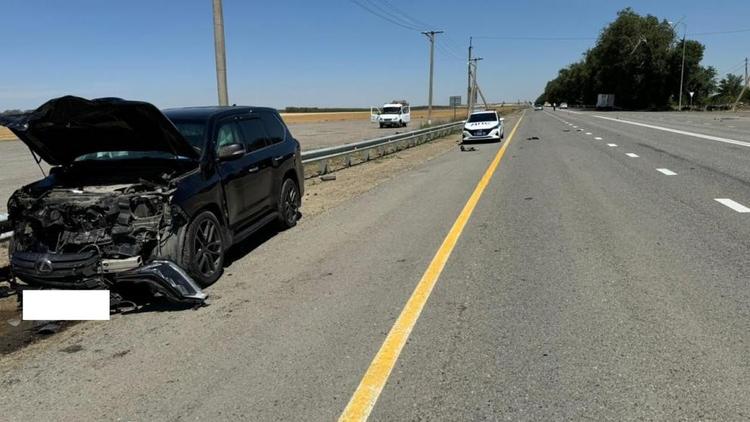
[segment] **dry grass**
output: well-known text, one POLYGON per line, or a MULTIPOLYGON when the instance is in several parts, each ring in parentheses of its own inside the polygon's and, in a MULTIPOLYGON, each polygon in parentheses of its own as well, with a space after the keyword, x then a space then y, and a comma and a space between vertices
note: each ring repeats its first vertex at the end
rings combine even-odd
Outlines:
POLYGON ((17 138, 16 137, 10 130, 5 127, 0 126, 0 141, 9 140, 14 140, 17 138))

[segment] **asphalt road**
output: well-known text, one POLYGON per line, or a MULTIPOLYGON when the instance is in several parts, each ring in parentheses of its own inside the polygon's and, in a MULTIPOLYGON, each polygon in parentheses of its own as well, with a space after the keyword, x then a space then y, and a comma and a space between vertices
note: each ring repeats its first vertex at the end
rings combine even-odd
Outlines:
MULTIPOLYGON (((371 420, 747 420, 750 414, 750 301, 748 247, 750 214, 733 203, 750 207, 749 147, 594 117, 599 113, 527 112, 454 248, 371 414, 371 420)), ((334 420, 341 414, 395 321, 500 146, 482 143, 472 152, 451 151, 285 232, 247 246, 210 291, 214 304, 196 311, 155 311, 116 317, 110 322, 81 324, 60 335, 0 359, 0 401, 4 420, 334 420)), ((700 133, 729 138, 731 128, 704 127, 700 133)))

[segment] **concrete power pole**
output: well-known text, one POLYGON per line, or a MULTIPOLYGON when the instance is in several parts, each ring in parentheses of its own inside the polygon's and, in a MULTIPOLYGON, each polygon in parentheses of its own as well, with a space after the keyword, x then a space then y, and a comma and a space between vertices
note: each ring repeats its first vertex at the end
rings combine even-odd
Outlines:
POLYGON ((429 78, 428 110, 427 122, 429 126, 431 123, 432 108, 433 98, 433 83, 434 61, 434 51, 435 35, 438 34, 443 33, 443 31, 427 31, 421 33, 428 37, 430 41, 430 55, 429 78))
POLYGON ((217 80, 217 84, 219 105, 224 106, 228 106, 228 96, 226 70, 226 61, 223 16, 222 0, 213 0, 214 42, 215 40, 215 53, 217 80))
POLYGON ((472 80, 469 99, 467 103, 467 116, 470 115, 473 109, 473 105, 475 104, 477 95, 477 67, 477 62, 484 59, 480 57, 475 57, 470 60, 470 65, 472 68, 471 74, 472 80))
POLYGON ((750 89, 750 80, 748 77, 748 58, 745 58, 745 78, 742 89, 732 107, 732 111, 736 111, 736 108, 738 104, 743 97, 746 91, 746 90, 750 89))
POLYGON ((472 87, 472 72, 471 68, 472 58, 472 50, 473 48, 472 43, 473 37, 470 37, 470 41, 468 51, 468 60, 467 64, 468 68, 467 73, 467 104, 471 103, 469 98, 470 98, 472 87))
POLYGON ((680 82, 679 103, 679 111, 682 111, 682 105, 683 87, 684 75, 685 59, 686 37, 686 24, 685 26, 685 32, 683 33, 682 48, 683 46, 682 52, 682 56, 681 73, 680 82))

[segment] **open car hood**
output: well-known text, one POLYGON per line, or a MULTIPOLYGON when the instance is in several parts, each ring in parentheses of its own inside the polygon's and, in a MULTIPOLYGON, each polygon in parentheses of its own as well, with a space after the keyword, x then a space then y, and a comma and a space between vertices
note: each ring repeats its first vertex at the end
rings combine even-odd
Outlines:
POLYGON ((66 96, 50 100, 31 113, 14 117, 0 117, 0 124, 7 127, 45 161, 52 165, 67 165, 80 156, 89 153, 111 151, 158 151, 198 160, 199 155, 162 112, 150 103, 124 100, 117 98, 103 98, 90 100, 73 96, 66 96))

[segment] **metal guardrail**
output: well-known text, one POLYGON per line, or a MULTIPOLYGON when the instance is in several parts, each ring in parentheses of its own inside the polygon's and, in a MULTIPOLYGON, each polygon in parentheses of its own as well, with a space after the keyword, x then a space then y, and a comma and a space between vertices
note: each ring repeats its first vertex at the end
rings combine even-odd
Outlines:
POLYGON ((449 135, 458 131, 463 127, 464 121, 459 121, 418 130, 402 133, 380 138, 302 152, 302 156, 305 178, 311 178, 375 159, 449 135))

